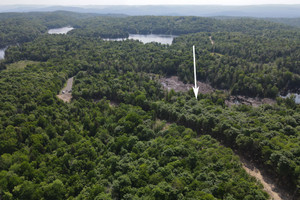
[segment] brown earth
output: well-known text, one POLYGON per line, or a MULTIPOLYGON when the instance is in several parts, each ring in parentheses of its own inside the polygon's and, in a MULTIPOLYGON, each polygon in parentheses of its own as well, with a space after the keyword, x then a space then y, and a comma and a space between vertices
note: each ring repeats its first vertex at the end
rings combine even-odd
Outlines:
MULTIPOLYGON (((225 99, 225 104, 230 107, 230 106, 242 104, 249 105, 255 107, 257 107, 263 104, 267 104, 271 105, 275 104, 276 101, 272 99, 268 98, 253 98, 245 96, 239 95, 236 96, 230 95, 226 101, 225 99)), ((159 79, 159 81, 163 86, 166 89, 170 91, 172 89, 176 92, 186 92, 191 89, 195 85, 191 84, 186 84, 179 80, 180 79, 176 76, 172 76, 167 78, 164 77, 159 79)), ((217 89, 215 89, 207 83, 197 81, 197 85, 199 86, 199 93, 206 94, 208 94, 213 92, 217 89)), ((228 93, 228 91, 224 90, 223 91, 223 92, 228 93)))
POLYGON ((62 100, 66 103, 69 103, 70 102, 72 98, 72 94, 70 93, 66 93, 68 94, 61 94, 57 95, 58 98, 62 100))
POLYGON ((118 105, 121 104, 115 101, 110 100, 109 105, 112 107, 120 106, 118 105))
POLYGON ((271 199, 274 200, 292 200, 293 198, 277 184, 274 180, 274 178, 271 178, 264 170, 260 169, 253 163, 244 158, 243 156, 239 155, 238 155, 242 164, 243 168, 245 169, 248 174, 256 178, 263 186, 265 191, 269 194, 271 199))
MULTIPOLYGON (((172 76, 168 78, 160 78, 159 81, 163 86, 165 89, 169 90, 173 89, 176 92, 186 92, 191 89, 192 89, 194 85, 192 84, 186 84, 179 80, 180 79, 176 76, 172 76)), ((203 82, 199 82, 198 80, 197 85, 198 87, 199 85, 199 93, 207 94, 210 93, 214 92, 214 90, 210 85, 203 82)))
POLYGON ((212 40, 212 36, 209 36, 210 41, 212 45, 214 45, 214 41, 212 40))
POLYGON ((72 97, 72 86, 74 77, 72 77, 68 79, 67 82, 66 86, 60 91, 59 95, 57 95, 58 98, 62 100, 66 103, 69 103, 71 101, 72 97))
POLYGON ((238 96, 230 96, 229 99, 225 100, 225 104, 230 107, 234 105, 245 104, 245 105, 249 105, 254 107, 258 107, 263 104, 267 104, 272 105, 276 103, 276 101, 272 99, 268 98, 253 98, 240 95, 236 95, 238 96))

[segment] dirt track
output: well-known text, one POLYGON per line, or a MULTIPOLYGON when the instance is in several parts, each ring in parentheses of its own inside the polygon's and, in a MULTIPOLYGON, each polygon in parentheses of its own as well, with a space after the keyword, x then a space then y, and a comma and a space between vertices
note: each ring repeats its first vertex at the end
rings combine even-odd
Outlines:
POLYGON ((210 41, 212 45, 214 45, 214 41, 212 40, 212 36, 209 36, 210 41))
POLYGON ((69 103, 71 101, 72 97, 72 86, 74 77, 72 77, 67 80, 67 84, 60 92, 58 96, 57 94, 57 97, 65 102, 69 103))
POLYGON ((270 196, 272 200, 290 200, 293 198, 292 197, 288 195, 285 191, 278 186, 273 179, 268 176, 264 171, 265 170, 258 169, 254 164, 242 157, 243 156, 238 155, 242 164, 244 169, 245 169, 248 174, 254 177, 263 185, 264 189, 270 196))

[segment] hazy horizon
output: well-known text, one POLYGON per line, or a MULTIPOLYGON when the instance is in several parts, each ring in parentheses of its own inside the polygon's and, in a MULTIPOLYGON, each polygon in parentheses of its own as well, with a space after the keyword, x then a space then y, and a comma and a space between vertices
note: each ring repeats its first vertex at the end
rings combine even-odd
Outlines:
POLYGON ((133 0, 125 0, 127 1, 119 0, 109 0, 111 1, 103 0, 105 1, 89 0, 84 1, 78 0, 67 0, 63 1, 59 0, 50 0, 46 2, 42 2, 38 0, 1 0, 0 5, 10 6, 23 5, 34 6, 32 5, 47 6, 115 6, 113 5, 120 6, 124 6, 129 5, 127 6, 152 5, 203 5, 234 6, 238 6, 261 5, 291 5, 300 4, 300 0, 247 0, 243 1, 237 0, 217 0, 209 2, 202 0, 188 0, 184 1, 180 0, 147 0, 143 1, 133 0))
MULTIPOLYGON (((295 17, 300 17, 300 4, 266 4, 244 5, 216 5, 212 4, 220 1, 211 2, 211 4, 199 4, 195 5, 183 4, 167 4, 167 0, 160 2, 163 4, 141 5, 129 5, 129 0, 127 3, 123 1, 123 5, 116 5, 112 4, 108 5, 87 5, 77 5, 73 4, 67 5, 54 4, 50 5, 26 4, 10 5, 4 5, 0 6, 0 13, 7 12, 50 12, 60 10, 83 13, 112 14, 120 14, 136 16, 137 15, 155 15, 159 16, 163 15, 172 16, 202 16, 206 17, 213 16, 233 16, 256 17, 286 17, 290 18, 295 17)), ((53 3, 57 0, 48 1, 53 3)), ((280 3, 278 0, 273 3, 280 3)), ((118 0, 110 2, 112 3, 118 1, 118 0)), ((171 2, 176 3, 176 0, 171 2)), ((84 3, 88 3, 88 0, 84 3)), ((76 1, 72 2, 76 4, 76 1)), ((151 2, 155 4, 155 1, 151 2)))
POLYGON ((0 3, 1 6, 84 6, 82 7, 91 6, 194 6, 192 5, 199 6, 225 6, 223 7, 230 6, 273 6, 288 5, 286 6, 293 5, 300 5, 300 2, 296 4, 246 4, 236 5, 214 4, 136 4, 132 5, 126 4, 85 4, 79 5, 81 4, 77 4, 71 5, 73 4, 68 5, 54 4, 5 4, 3 5, 0 3))

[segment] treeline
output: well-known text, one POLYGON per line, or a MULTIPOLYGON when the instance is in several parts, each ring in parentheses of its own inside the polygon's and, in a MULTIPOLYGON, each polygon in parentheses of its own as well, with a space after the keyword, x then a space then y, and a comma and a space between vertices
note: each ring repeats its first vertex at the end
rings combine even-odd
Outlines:
POLYGON ((286 24, 291 26, 300 27, 300 18, 266 18, 265 20, 274 22, 279 23, 286 24))
POLYGON ((116 38, 120 37, 125 38, 130 34, 169 34, 178 35, 202 32, 240 32, 253 35, 260 35, 262 30, 267 30, 271 31, 278 30, 299 30, 289 26, 257 19, 250 19, 246 18, 225 20, 220 20, 212 18, 196 17, 171 17, 141 16, 127 17, 120 15, 104 15, 100 16, 95 14, 86 14, 60 11, 48 12, 41 13, 37 12, 27 13, 0 13, 0 48, 10 45, 13 45, 33 40, 36 36, 44 33, 51 28, 57 28, 70 25, 76 28, 69 33, 79 36, 101 38, 116 38))
POLYGON ((212 18, 198 17, 185 17, 155 16, 136 16, 132 17, 120 17, 122 18, 110 17, 106 18, 100 17, 90 18, 83 20, 78 29, 74 30, 71 34, 92 37, 108 37, 112 38, 121 37, 128 37, 128 34, 163 34, 180 35, 201 32, 220 32, 218 31, 227 32, 239 32, 252 35, 260 35, 262 31, 266 30, 270 31, 281 30, 292 30, 297 31, 298 29, 289 26, 261 20, 246 18, 226 20, 220 20, 212 18))

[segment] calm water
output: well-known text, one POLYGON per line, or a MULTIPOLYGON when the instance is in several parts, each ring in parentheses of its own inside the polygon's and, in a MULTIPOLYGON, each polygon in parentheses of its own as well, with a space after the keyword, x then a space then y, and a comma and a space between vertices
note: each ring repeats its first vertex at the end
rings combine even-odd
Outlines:
POLYGON ((129 39, 131 39, 138 40, 144 43, 157 42, 163 44, 170 44, 171 46, 173 39, 177 36, 171 35, 165 35, 151 34, 147 35, 135 34, 131 34, 129 35, 129 39))
POLYGON ((4 59, 5 53, 6 48, 2 49, 0 49, 0 60, 3 59, 4 59))
MULTIPOLYGON (((138 40, 144 43, 157 42, 163 44, 167 44, 171 45, 173 40, 176 36, 172 35, 168 35, 152 34, 145 35, 137 34, 129 34, 128 40, 129 39, 131 39, 138 40)), ((122 41, 128 39, 126 38, 118 38, 112 39, 108 38, 103 40, 110 41, 122 41)))
POLYGON ((300 104, 300 94, 294 93, 289 93, 285 96, 281 96, 282 98, 286 98, 292 95, 292 94, 295 95, 295 102, 296 104, 300 104))
POLYGON ((123 41, 127 39, 128 38, 102 38, 103 40, 108 41, 123 41))
POLYGON ((68 34, 66 33, 74 29, 74 28, 69 26, 67 27, 57 28, 53 29, 49 29, 48 32, 50 34, 68 34))

